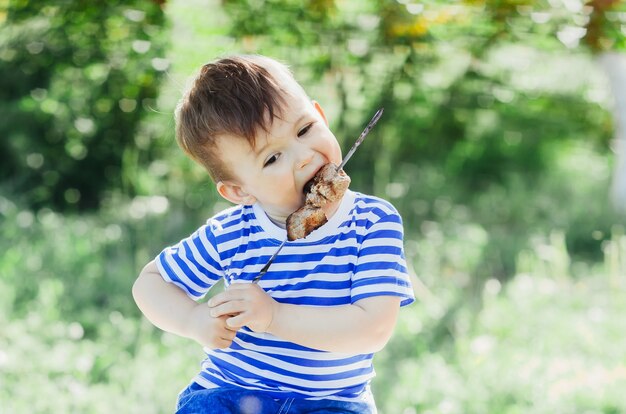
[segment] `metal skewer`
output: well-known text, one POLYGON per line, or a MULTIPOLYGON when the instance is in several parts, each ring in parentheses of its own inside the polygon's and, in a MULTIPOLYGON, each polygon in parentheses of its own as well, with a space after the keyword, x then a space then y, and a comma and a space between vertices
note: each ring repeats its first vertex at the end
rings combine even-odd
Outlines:
POLYGON ((375 114, 366 127, 357 139, 353 145, 343 159, 341 163, 336 170, 341 170, 352 156, 358 147, 363 141, 370 131, 376 124, 382 115, 385 108, 380 108, 375 114))
POLYGON ((270 266, 278 254, 282 249, 285 245, 287 241, 287 239, 285 239, 280 245, 278 249, 276 251, 270 258, 266 264, 260 271, 258 275, 252 280, 252 283, 256 283, 260 280, 262 276, 266 274, 269 269, 270 266))
MULTIPOLYGON (((380 108, 375 114, 370 121, 343 159, 337 169, 338 171, 341 170, 352 156, 358 147, 363 141, 370 131, 376 124, 382 115, 385 108, 380 108)), ((252 283, 258 283, 262 276, 266 274, 274 260, 278 254, 286 244, 287 240, 286 238, 280 245, 274 254, 270 258, 264 267, 260 271, 258 275, 252 280, 252 283)))

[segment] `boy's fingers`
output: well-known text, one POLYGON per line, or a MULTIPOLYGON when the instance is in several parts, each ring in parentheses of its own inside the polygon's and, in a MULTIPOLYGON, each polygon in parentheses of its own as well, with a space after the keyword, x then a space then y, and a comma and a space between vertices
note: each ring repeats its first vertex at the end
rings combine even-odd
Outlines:
POLYGON ((222 294, 221 292, 213 297, 208 301, 207 300, 207 305, 210 307, 214 307, 218 305, 223 302, 222 297, 221 298, 222 294))
POLYGON ((234 338, 240 327, 235 327, 229 326, 227 322, 226 322, 224 326, 224 327, 232 336, 231 340, 234 338))
POLYGON ((227 324, 229 323, 226 323, 224 328, 225 328, 223 332, 221 333, 220 334, 221 339, 226 340, 232 341, 236 335, 238 329, 234 329, 227 324))
POLYGON ((240 301, 230 300, 232 301, 225 302, 213 307, 210 311, 211 316, 216 318, 225 315, 237 314, 243 311, 243 303, 240 301))
POLYGON ((217 344, 216 348, 221 349, 225 349, 229 347, 231 345, 232 341, 233 340, 227 340, 223 339, 217 344))
POLYGON ((238 290, 249 289, 252 284, 248 283, 233 283, 228 287, 228 291, 234 290, 238 290))
POLYGON ((226 320, 226 325, 232 328, 239 328, 245 325, 244 321, 245 317, 244 313, 242 313, 238 315, 230 318, 226 320))
POLYGON ((221 292, 210 299, 207 303, 209 307, 215 307, 233 300, 236 299, 236 293, 231 293, 229 288, 229 290, 222 292, 221 292))
POLYGON ((233 328, 227 324, 227 320, 232 317, 237 315, 233 314, 229 314, 231 315, 224 315, 219 317, 224 322, 221 326, 224 332, 226 332, 222 335, 230 336, 232 340, 235 336, 238 331, 238 328, 233 328))
POLYGON ((249 283, 234 283, 228 287, 228 289, 223 292, 221 292, 210 299, 207 303, 209 307, 215 307, 227 302, 231 301, 242 300, 246 298, 249 294, 247 293, 252 289, 260 289, 257 285, 249 283))

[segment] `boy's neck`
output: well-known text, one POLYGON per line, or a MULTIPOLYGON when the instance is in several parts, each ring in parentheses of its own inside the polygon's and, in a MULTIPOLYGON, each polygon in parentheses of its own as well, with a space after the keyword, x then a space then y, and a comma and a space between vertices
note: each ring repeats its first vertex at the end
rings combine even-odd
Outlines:
POLYGON ((338 209, 342 201, 343 197, 341 199, 337 200, 334 202, 326 204, 322 209, 324 212, 328 220, 330 220, 336 212, 338 209))
POLYGON ((279 227, 283 229, 286 229, 286 220, 283 218, 276 218, 271 215, 267 214, 267 211, 266 214, 270 221, 279 227))

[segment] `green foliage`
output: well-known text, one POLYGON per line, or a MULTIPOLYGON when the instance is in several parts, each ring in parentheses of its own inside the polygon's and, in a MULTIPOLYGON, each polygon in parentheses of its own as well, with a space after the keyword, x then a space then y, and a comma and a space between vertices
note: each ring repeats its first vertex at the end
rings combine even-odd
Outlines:
POLYGON ((130 294, 132 284, 141 267, 162 248, 163 240, 176 241, 193 231, 182 222, 194 216, 187 211, 174 208, 162 197, 138 198, 127 204, 118 201, 114 210, 102 209, 99 215, 65 216, 44 208, 36 214, 0 197, 0 215, 3 229, 0 244, 3 254, 0 260, 0 322, 3 328, 0 338, 0 374, 3 384, 0 388, 0 406, 12 413, 78 412, 83 413, 137 412, 165 413, 172 411, 176 395, 194 374, 202 355, 200 347, 189 341, 156 331, 146 320, 142 320, 130 294))
POLYGON ((378 106, 385 106, 385 115, 347 167, 356 191, 373 192, 392 201, 403 215, 406 232, 406 252, 419 302, 404 310, 392 343, 377 357, 374 389, 381 413, 625 412, 623 320, 609 315, 623 313, 626 242, 621 218, 607 206, 611 159, 608 143, 614 126, 608 111, 610 94, 594 64, 588 37, 599 27, 607 48, 624 48, 623 2, 567 2, 516 0, 466 0, 458 2, 241 0, 168 2, 166 16, 156 2, 139 0, 95 6, 69 0, 54 3, 11 1, 0 17, 0 106, 7 120, 0 127, 6 139, 0 159, 0 349, 0 407, 14 413, 81 412, 171 412, 177 393, 196 372, 202 353, 195 343, 160 332, 141 317, 129 293, 136 274, 163 247, 187 235, 215 211, 224 208, 203 170, 184 157, 173 141, 173 108, 187 77, 208 59, 233 52, 262 53, 287 61, 312 98, 320 101, 342 146, 348 147, 378 106), (97 212, 78 215, 58 210, 98 206, 97 212), (598 22, 591 6, 611 3, 598 22), (172 53, 164 53, 171 33, 172 53))
POLYGON ((26 2, 10 1, 0 21, 0 107, 5 119, 0 128, 4 138, 0 159, 0 174, 3 186, 33 207, 48 206, 58 208, 92 208, 98 206, 106 191, 125 187, 131 195, 134 190, 124 178, 124 170, 141 162, 137 147, 148 149, 150 137, 138 137, 138 123, 154 106, 162 74, 169 64, 162 56, 166 42, 163 11, 155 1, 139 0, 131 2, 107 2, 101 5, 91 5, 78 1, 47 2, 37 1, 26 2))
POLYGON ((623 287, 615 291, 604 277, 588 277, 584 282, 574 283, 569 279, 557 280, 549 276, 520 274, 504 288, 493 280, 483 291, 484 307, 472 316, 467 309, 452 327, 455 333, 455 346, 446 352, 423 349, 419 340, 427 335, 427 327, 419 325, 422 319, 411 313, 403 314, 401 324, 404 334, 414 331, 413 353, 410 358, 398 358, 397 353, 407 351, 396 342, 385 352, 385 362, 391 362, 395 374, 385 365, 384 377, 396 379, 384 388, 389 390, 380 409, 386 413, 417 413, 421 412, 452 413, 572 413, 579 412, 610 413, 626 411, 626 402, 621 391, 626 383, 623 362, 624 355, 623 320, 609 315, 624 313, 625 293, 623 287))
MULTIPOLYGON (((530 188, 517 184, 488 189, 479 203, 494 204, 500 209, 489 213, 496 217, 522 210, 528 212, 534 235, 516 255, 514 275, 509 283, 498 280, 485 266, 484 256, 492 243, 505 243, 508 238, 485 230, 484 217, 472 212, 489 210, 455 204, 436 189, 437 171, 424 169, 418 173, 435 186, 419 192, 423 200, 413 196, 410 182, 397 182, 389 188, 390 194, 399 194, 403 185, 409 192, 395 203, 433 216, 407 228, 406 251, 418 302, 403 310, 393 341, 375 359, 378 376, 373 386, 381 413, 424 412, 476 413, 491 412, 621 412, 626 408, 621 389, 624 385, 624 319, 610 317, 625 312, 626 236, 620 226, 607 227, 594 237, 600 261, 583 261, 572 254, 564 239, 573 229, 549 232, 555 220, 577 223, 585 228, 601 228, 602 203, 594 203, 594 209, 564 211, 562 205, 582 206, 597 198, 597 188, 606 187, 607 176, 588 147, 572 147, 543 179, 530 188), (478 286, 474 274, 481 271, 490 276, 478 286)), ((0 406, 14 413, 79 412, 83 413, 132 412, 171 413, 177 392, 195 375, 202 353, 197 343, 160 332, 140 316, 130 296, 131 285, 140 268, 165 245, 189 234, 210 212, 199 214, 157 196, 118 201, 94 215, 62 215, 46 209, 34 214, 3 197, 0 201, 2 228, 0 267, 0 372, 0 406)))
MULTIPOLYGON (((530 249, 519 253, 516 276, 506 284, 492 278, 472 293, 482 301, 480 306, 455 303, 456 297, 468 294, 464 276, 455 268, 447 261, 448 271, 442 270, 442 246, 460 242, 444 234, 429 237, 430 241, 441 239, 438 245, 415 256, 415 268, 425 270, 414 283, 419 301, 412 309, 403 311, 393 340, 377 358, 378 377, 373 384, 383 413, 405 412, 409 413, 430 412, 443 413, 526 412, 541 413, 564 412, 623 412, 626 402, 619 390, 624 386, 624 341, 620 332, 624 329, 623 321, 609 316, 623 312, 625 290, 626 238, 621 227, 615 227, 612 240, 605 242, 605 261, 598 266, 575 266, 560 233, 534 240, 530 249), (449 341, 437 343, 437 331, 447 335, 449 341)), ((465 243, 480 247, 483 236, 467 238, 465 243)), ((429 242, 418 245, 424 249, 429 242)))

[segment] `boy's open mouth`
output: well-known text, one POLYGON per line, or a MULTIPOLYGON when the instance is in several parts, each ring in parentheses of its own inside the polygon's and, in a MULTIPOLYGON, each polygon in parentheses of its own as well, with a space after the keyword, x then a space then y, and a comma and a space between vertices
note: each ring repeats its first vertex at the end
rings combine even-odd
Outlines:
POLYGON ((305 194, 305 195, 310 192, 313 185, 315 176, 312 178, 304 185, 303 190, 303 194, 305 194))
POLYGON ((302 191, 304 195, 308 194, 311 190, 311 189, 315 182, 315 179, 320 171, 325 166, 323 165, 318 168, 318 169, 312 177, 305 184, 302 191))

